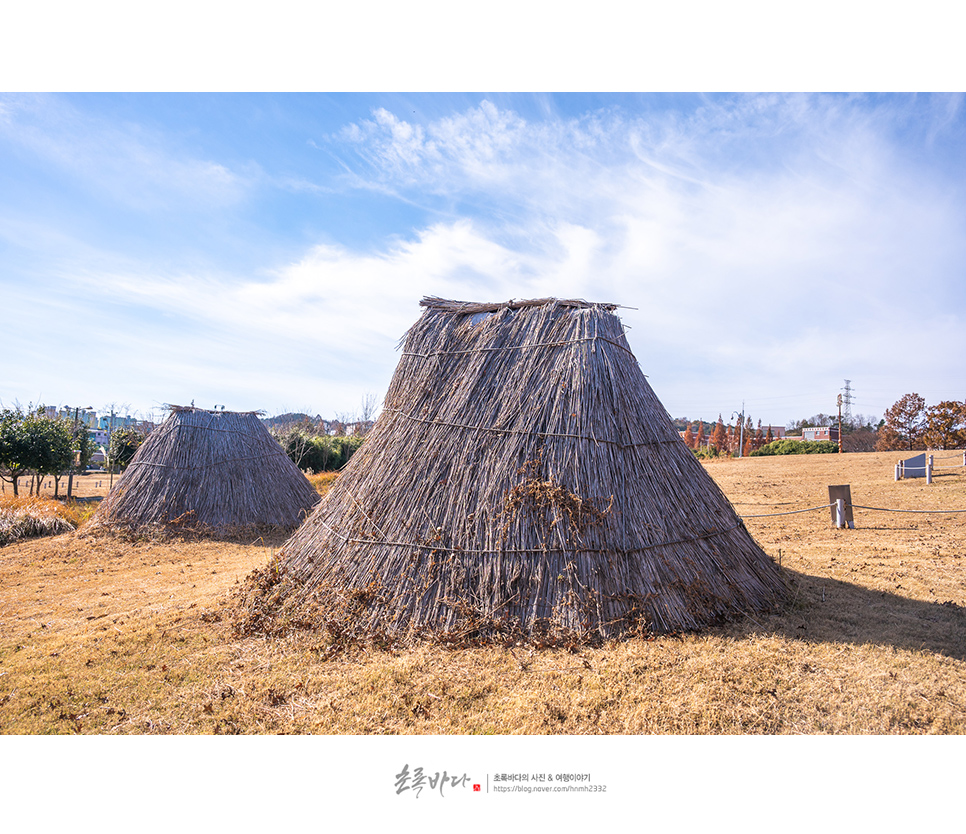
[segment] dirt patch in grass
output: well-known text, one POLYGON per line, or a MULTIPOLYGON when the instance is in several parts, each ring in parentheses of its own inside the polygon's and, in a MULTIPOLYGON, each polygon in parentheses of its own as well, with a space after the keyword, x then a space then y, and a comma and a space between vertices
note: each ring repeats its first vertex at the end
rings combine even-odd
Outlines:
MULTIPOLYGON (((67 534, 0 547, 0 733, 633 734, 643 733, 772 734, 965 733, 966 714, 966 515, 907 515, 855 510, 856 530, 835 530, 828 510, 745 521, 754 536, 780 562, 792 595, 785 611, 704 632, 574 649, 535 649, 525 646, 450 648, 425 643, 406 649, 347 643, 334 653, 331 634, 297 633, 275 638, 234 636, 230 598, 250 572, 270 564, 280 541, 130 540, 67 534)), ((932 484, 893 481, 894 454, 743 459, 707 465, 742 516, 825 504, 828 484, 850 483, 854 504, 911 509, 966 509, 966 475, 941 476, 932 484)))

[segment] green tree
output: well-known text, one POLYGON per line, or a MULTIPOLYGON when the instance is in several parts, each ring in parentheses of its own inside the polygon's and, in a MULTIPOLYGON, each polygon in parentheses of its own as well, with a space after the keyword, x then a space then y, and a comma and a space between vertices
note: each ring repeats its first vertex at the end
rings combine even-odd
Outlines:
POLYGON ((40 409, 36 414, 28 417, 26 421, 26 429, 30 439, 33 456, 29 466, 41 480, 46 476, 53 476, 55 480, 55 497, 58 493, 59 477, 73 465, 73 439, 70 425, 61 419, 50 419, 40 409))
POLYGON ((31 471, 40 478, 65 472, 71 465, 73 459, 71 431, 63 421, 50 419, 42 406, 33 411, 29 410, 25 413, 20 410, 5 409, 0 416, 0 467, 3 471, 2 478, 12 483, 14 494, 19 495, 18 479, 31 471))
POLYGON ((74 450, 75 454, 73 472, 76 474, 83 474, 90 464, 92 458, 98 447, 91 435, 84 426, 80 426, 74 433, 74 450))
POLYGON ((23 427, 23 415, 20 410, 4 409, 0 414, 0 476, 4 480, 12 483, 14 496, 18 495, 18 479, 28 472, 29 446, 23 427))
POLYGON ((125 470, 130 463, 135 454, 146 438, 145 432, 134 426, 125 426, 115 429, 111 432, 109 452, 111 466, 116 469, 125 470))

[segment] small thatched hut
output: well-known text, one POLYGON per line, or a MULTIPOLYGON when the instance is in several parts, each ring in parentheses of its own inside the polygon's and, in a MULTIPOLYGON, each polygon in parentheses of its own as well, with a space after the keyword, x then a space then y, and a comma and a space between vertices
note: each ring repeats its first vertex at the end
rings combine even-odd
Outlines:
POLYGON ((375 427, 314 513, 287 542, 248 598, 249 627, 298 622, 401 635, 423 631, 448 636, 491 630, 590 638, 696 629, 750 611, 770 608, 785 595, 778 567, 754 541, 724 495, 682 441, 631 352, 613 305, 551 299, 477 305, 426 297, 422 317, 405 335, 402 355, 375 427))
POLYGON ((320 498, 301 471, 291 461, 258 418, 258 412, 232 412, 171 405, 169 417, 148 436, 92 519, 92 530, 101 527, 137 530, 153 527, 191 529, 214 533, 229 533, 255 528, 293 528, 303 521, 320 498))

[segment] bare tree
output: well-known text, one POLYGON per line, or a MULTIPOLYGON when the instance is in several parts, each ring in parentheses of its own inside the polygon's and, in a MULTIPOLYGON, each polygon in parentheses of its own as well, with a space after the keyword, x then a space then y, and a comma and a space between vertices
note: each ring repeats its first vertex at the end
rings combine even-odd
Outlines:
POLYGON ((378 399, 374 393, 370 392, 366 392, 362 399, 360 415, 360 420, 367 423, 372 422, 379 406, 378 399))

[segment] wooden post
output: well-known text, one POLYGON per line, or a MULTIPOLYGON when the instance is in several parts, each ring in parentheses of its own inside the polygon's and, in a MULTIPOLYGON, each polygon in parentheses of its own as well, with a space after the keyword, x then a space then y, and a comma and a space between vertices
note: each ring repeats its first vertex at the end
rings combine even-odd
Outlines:
POLYGON ((897 462, 895 466, 895 481, 899 481, 900 479, 900 471, 901 467, 899 462, 897 462))
POLYGON ((830 485, 828 489, 832 523, 838 528, 847 527, 854 530, 854 525, 850 489, 850 485, 830 485))
POLYGON ((843 450, 842 441, 842 417, 841 413, 842 397, 840 393, 837 398, 838 412, 838 453, 841 454, 843 450))
MULTIPOLYGON (((75 411, 72 432, 72 441, 76 442, 77 438, 77 425, 79 408, 75 407, 75 411)), ((67 495, 68 498, 72 497, 73 471, 76 465, 76 463, 71 469, 68 476, 67 495)))

